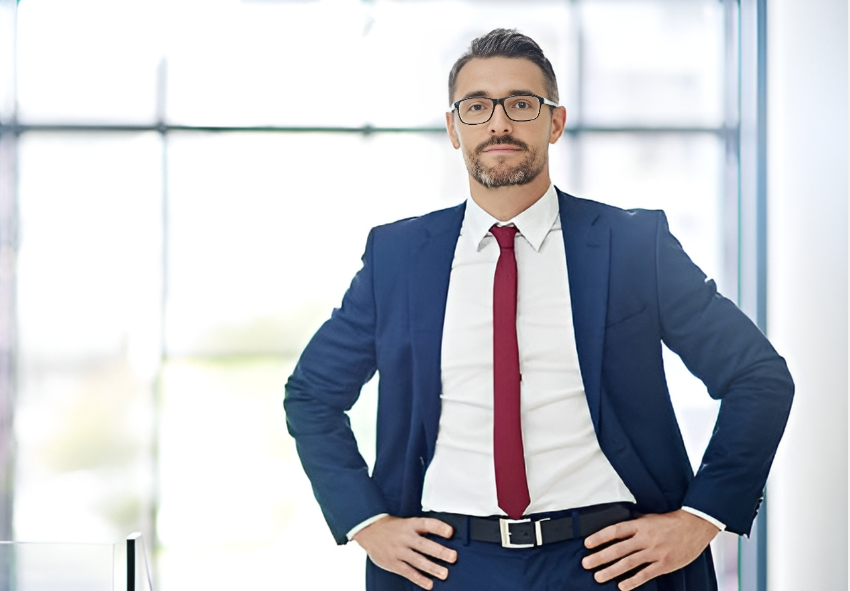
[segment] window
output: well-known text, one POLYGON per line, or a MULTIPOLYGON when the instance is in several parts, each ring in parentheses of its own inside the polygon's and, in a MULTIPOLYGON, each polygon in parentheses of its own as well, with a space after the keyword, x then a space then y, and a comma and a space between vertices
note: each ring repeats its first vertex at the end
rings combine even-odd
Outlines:
MULTIPOLYGON (((442 131, 448 69, 472 38, 498 26, 516 27, 538 40, 555 66, 570 128, 552 152, 552 178, 565 191, 620 206, 664 209, 689 254, 734 298, 737 290, 737 112, 736 2, 711 0, 537 0, 511 4, 495 0, 318 0, 310 2, 243 0, 144 2, 99 0, 18 2, 0 0, 1 52, 0 91, 0 186, 0 247, 5 248, 0 289, 15 296, 0 300, 0 343, 13 343, 0 352, 16 364, 0 366, 0 405, 15 415, 15 465, 14 532, 18 539, 115 540, 138 528, 155 541, 157 589, 277 589, 285 578, 292 587, 343 587, 361 578, 363 557, 359 549, 334 547, 285 431, 281 400, 285 380, 307 339, 339 300, 359 261, 367 231, 377 224, 461 202, 467 195, 465 168, 442 131), (317 569, 324 553, 333 554, 334 569, 317 569), (383 101, 386 96, 409 96, 404 103, 383 101)), ((676 359, 670 358, 667 372, 694 463, 710 432, 715 406, 676 359)), ((370 384, 351 416, 366 457, 372 457, 374 392, 370 384)), ((735 541, 730 535, 716 543, 724 591, 737 590, 735 541)))

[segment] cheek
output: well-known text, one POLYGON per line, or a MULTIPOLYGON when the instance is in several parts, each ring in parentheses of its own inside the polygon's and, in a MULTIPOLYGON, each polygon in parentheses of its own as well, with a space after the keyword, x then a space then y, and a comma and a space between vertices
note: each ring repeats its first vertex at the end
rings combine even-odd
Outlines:
POLYGON ((477 140, 468 133, 457 136, 457 143, 455 147, 460 149, 466 152, 474 151, 475 147, 479 144, 481 140, 477 140))

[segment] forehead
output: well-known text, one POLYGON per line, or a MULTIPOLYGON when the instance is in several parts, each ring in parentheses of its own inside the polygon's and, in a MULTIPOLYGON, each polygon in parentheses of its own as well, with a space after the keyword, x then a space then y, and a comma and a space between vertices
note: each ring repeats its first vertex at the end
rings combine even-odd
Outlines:
POLYGON ((545 96, 545 85, 543 71, 529 59, 520 58, 492 57, 490 58, 473 58, 462 67, 457 76, 454 100, 458 100, 467 96, 482 92, 494 98, 508 95, 518 90, 528 91, 545 96))

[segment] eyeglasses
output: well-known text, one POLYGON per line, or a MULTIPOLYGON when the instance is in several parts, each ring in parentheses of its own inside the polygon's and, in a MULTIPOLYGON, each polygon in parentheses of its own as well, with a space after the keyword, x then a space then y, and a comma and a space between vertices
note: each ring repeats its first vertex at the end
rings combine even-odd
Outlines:
POLYGON ((514 95, 497 99, 486 97, 473 97, 460 100, 452 104, 452 111, 456 110, 461 121, 468 125, 475 125, 487 123, 491 118, 498 104, 502 105, 508 118, 513 121, 522 122, 535 120, 539 115, 544 104, 554 107, 559 107, 557 103, 543 97, 532 94, 514 95))

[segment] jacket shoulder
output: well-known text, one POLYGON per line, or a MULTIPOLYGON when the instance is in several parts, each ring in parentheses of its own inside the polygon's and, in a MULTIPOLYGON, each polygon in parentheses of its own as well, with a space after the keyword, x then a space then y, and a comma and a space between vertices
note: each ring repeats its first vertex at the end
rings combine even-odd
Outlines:
POLYGON ((399 234, 405 234, 422 229, 428 229, 436 226, 440 226, 462 217, 465 210, 465 202, 463 203, 417 216, 413 216, 401 219, 376 226, 372 230, 378 233, 388 235, 399 234))
POLYGON ((561 202, 562 214, 579 216, 588 219, 594 224, 605 222, 613 228, 641 227, 648 226, 655 227, 660 219, 664 219, 666 214, 661 210, 638 208, 632 208, 626 209, 596 201, 571 195, 562 191, 558 190, 559 198, 561 202))
POLYGON ((463 219, 465 208, 465 202, 461 204, 417 216, 402 219, 374 227, 371 232, 376 247, 383 248, 389 246, 393 248, 401 248, 420 243, 424 236, 431 235, 437 235, 454 230, 459 231, 460 225, 463 219))

